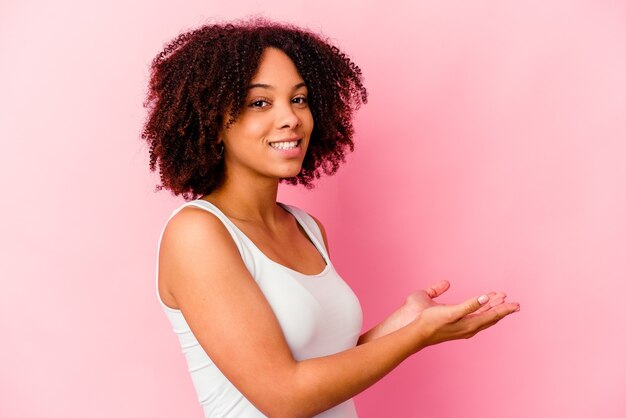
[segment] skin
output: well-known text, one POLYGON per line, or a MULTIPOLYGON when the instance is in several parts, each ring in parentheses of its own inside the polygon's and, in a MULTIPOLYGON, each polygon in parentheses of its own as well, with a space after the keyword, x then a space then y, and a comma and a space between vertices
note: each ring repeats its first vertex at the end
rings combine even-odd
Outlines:
MULTIPOLYGON (((307 417, 317 414, 351 398, 379 380, 407 358, 428 346, 451 340, 471 337, 519 309, 519 304, 506 302, 504 292, 490 292, 487 301, 481 304, 476 296, 456 305, 440 305, 434 300, 450 287, 448 281, 442 281, 408 296, 399 308, 379 324, 361 336, 356 347, 330 356, 299 361, 294 359, 270 306, 247 269, 232 238, 220 220, 210 213, 198 208, 186 207, 171 219, 164 231, 159 258, 159 294, 166 305, 181 310, 198 341, 227 378, 264 414, 271 417, 307 417)), ((293 62, 280 50, 268 47, 263 54, 258 71, 250 84, 262 83, 271 87, 251 88, 244 110, 235 123, 228 128, 222 127, 219 138, 224 144, 226 180, 221 188, 202 198, 218 206, 270 259, 306 274, 316 274, 324 270, 324 260, 291 215, 276 204, 279 178, 298 175, 305 154, 289 159, 269 148, 269 141, 297 136, 302 138, 301 145, 306 152, 314 121, 305 100, 307 90, 293 62)), ((324 226, 317 220, 328 248, 324 226)))

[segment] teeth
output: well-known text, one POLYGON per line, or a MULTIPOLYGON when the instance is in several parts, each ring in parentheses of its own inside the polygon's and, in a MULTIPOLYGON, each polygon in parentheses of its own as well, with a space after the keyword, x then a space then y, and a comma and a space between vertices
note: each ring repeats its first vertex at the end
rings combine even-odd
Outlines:
POLYGON ((286 142, 270 143, 270 146, 280 149, 292 149, 296 147, 299 141, 293 141, 289 142, 286 142))

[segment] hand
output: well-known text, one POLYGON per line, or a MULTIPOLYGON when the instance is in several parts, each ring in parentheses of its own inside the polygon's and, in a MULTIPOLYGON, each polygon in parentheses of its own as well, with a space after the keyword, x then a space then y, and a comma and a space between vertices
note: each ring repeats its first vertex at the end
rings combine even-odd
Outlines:
MULTIPOLYGON (((409 324, 415 320, 424 309, 439 305, 439 304, 433 300, 448 290, 450 286, 449 282, 444 280, 436 283, 425 289, 414 292, 407 297, 404 304, 383 321, 364 334, 359 338, 358 345, 383 336, 395 331, 409 324)), ((488 295, 489 301, 473 314, 479 314, 503 303, 506 296, 503 292, 490 292, 488 295)))
POLYGON ((411 323, 420 337, 420 345, 417 350, 429 345, 432 345, 451 340, 471 337, 481 331, 494 325, 504 317, 520 310, 520 305, 516 303, 505 303, 503 293, 491 292, 495 295, 491 303, 488 294, 472 298, 458 305, 445 305, 435 303, 432 298, 420 299, 416 301, 418 306, 426 306, 417 315, 416 319, 411 323))
MULTIPOLYGON (((398 328, 407 325, 416 319, 423 310, 429 307, 440 305, 433 300, 442 294, 450 288, 450 282, 443 280, 432 285, 426 289, 420 290, 413 293, 408 296, 404 304, 400 309, 398 328)), ((491 292, 487 294, 489 301, 482 306, 473 314, 479 314, 503 303, 507 295, 502 292, 491 292)))

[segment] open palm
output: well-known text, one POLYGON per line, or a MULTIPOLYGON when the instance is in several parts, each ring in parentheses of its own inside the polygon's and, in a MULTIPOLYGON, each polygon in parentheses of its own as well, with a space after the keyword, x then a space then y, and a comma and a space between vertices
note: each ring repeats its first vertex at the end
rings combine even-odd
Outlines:
MULTIPOLYGON (((383 321, 361 336, 358 343, 361 344, 388 334, 393 332, 409 324, 418 318, 421 312, 430 307, 446 306, 433 300, 450 288, 449 282, 444 280, 436 283, 425 289, 417 291, 409 295, 405 300, 404 304, 396 310, 383 321)), ((501 292, 492 292, 488 294, 489 300, 486 304, 468 316, 469 317, 481 314, 504 302, 505 294, 501 292)))
MULTIPOLYGON (((444 280, 434 284, 428 288, 414 292, 407 297, 404 305, 402 308, 403 312, 401 325, 406 325, 416 319, 423 310, 430 307, 443 305, 433 300, 445 292, 450 288, 450 283, 444 280)), ((507 295, 502 292, 491 292, 487 294, 489 301, 483 306, 470 315, 478 315, 490 309, 503 303, 507 295)))

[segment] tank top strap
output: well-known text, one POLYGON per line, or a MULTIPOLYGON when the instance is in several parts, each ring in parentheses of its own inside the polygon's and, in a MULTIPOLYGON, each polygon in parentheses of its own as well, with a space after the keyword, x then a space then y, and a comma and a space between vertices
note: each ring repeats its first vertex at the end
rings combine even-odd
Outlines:
POLYGON ((323 253, 326 260, 330 260, 324 241, 321 231, 317 223, 306 211, 295 206, 282 203, 279 202, 279 204, 286 208, 290 212, 295 216, 301 225, 305 228, 308 235, 313 239, 317 241, 316 245, 323 253))

